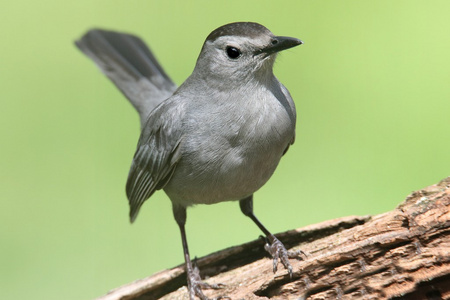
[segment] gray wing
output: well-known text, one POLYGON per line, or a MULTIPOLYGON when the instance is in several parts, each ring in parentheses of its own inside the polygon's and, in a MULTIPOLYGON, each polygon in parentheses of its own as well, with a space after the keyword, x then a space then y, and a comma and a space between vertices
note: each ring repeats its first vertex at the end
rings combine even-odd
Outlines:
POLYGON ((130 219, 132 223, 135 220, 141 206, 155 191, 164 187, 170 179, 181 156, 180 146, 182 137, 180 130, 177 130, 176 123, 181 118, 176 107, 170 111, 166 110, 166 105, 161 105, 154 111, 150 115, 147 123, 142 131, 140 139, 133 160, 130 170, 126 186, 126 191, 130 206, 130 219))
MULTIPOLYGON (((282 92, 285 96, 286 97, 290 112, 291 112, 293 118, 294 124, 296 121, 296 116, 297 118, 296 112, 295 103, 294 103, 289 91, 288 90, 284 85, 280 83, 281 90, 282 92)), ((287 146, 283 153, 283 156, 287 152, 290 146, 294 144, 295 140, 296 133, 294 129, 294 133, 292 138, 290 142, 287 146)))
POLYGON ((97 29, 92 29, 85 34, 81 39, 75 42, 76 46, 85 54, 90 57, 105 75, 110 78, 129 100, 138 112, 140 116, 142 128, 149 114, 158 104, 172 95, 177 87, 163 70, 150 50, 141 39, 135 36, 128 34, 97 29))

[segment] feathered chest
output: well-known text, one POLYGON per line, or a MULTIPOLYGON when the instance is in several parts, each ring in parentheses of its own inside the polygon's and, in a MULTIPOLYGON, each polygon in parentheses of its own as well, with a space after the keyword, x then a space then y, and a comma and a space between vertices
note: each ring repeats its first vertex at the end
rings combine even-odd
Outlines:
POLYGON ((194 109, 203 112, 196 115, 193 110, 185 124, 188 130, 185 142, 188 143, 190 149, 208 152, 207 156, 214 155, 218 158, 224 153, 232 151, 242 157, 253 156, 258 153, 263 154, 268 151, 275 155, 280 155, 291 142, 295 134, 295 113, 291 99, 286 97, 281 91, 278 95, 274 93, 265 93, 242 96, 238 94, 230 94, 225 101, 209 101, 194 109))

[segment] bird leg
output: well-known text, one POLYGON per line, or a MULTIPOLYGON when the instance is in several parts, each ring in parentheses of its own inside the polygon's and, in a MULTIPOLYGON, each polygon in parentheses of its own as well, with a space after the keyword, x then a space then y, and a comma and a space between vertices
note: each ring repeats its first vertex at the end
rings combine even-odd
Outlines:
POLYGON ((288 251, 285 247, 273 234, 268 231, 265 227, 256 217, 253 212, 253 195, 252 195, 244 199, 240 200, 240 205, 241 211, 253 221, 261 230, 265 234, 267 241, 265 246, 265 250, 272 256, 273 260, 273 272, 276 273, 279 260, 288 272, 292 279, 293 270, 288 258, 298 258, 302 255, 306 256, 304 252, 300 250, 296 251, 288 251))
MULTIPOLYGON (((174 205, 173 208, 174 216, 179 226, 181 234, 182 240, 183 249, 185 261, 185 265, 187 276, 187 286, 190 300, 195 300, 195 296, 199 297, 202 300, 214 300, 209 298, 203 293, 202 289, 219 289, 224 286, 221 284, 209 284, 202 281, 200 276, 200 272, 194 260, 194 267, 190 259, 185 230, 186 214, 186 208, 174 205)), ((213 298, 216 299, 226 299, 226 297, 213 298)))

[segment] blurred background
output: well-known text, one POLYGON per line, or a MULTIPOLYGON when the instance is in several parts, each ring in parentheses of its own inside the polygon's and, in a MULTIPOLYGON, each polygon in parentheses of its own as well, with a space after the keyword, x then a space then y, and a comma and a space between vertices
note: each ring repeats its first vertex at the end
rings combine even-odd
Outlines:
MULTIPOLYGON (((93 299, 116 287, 184 262, 178 228, 173 219, 170 203, 163 192, 158 192, 144 206, 135 224, 129 225, 125 183, 139 134, 138 116, 124 97, 72 43, 90 28, 98 27, 135 33, 146 41, 176 83, 180 85, 192 70, 204 39, 215 28, 233 21, 254 21, 263 24, 276 34, 301 38, 306 44, 282 53, 276 62, 275 73, 291 92, 298 109, 297 138, 272 178, 255 196, 255 213, 271 231, 279 232, 343 216, 376 214, 394 209, 410 192, 437 182, 450 174, 450 22, 448 1, 359 1, 195 1, 89 0, 69 1, 44 0, 40 1, 3 1, 0 13, 1 62, 0 67, 0 299, 93 299)), ((250 220, 242 215, 237 203, 224 203, 211 206, 198 206, 188 211, 187 233, 192 256, 200 256, 255 239, 261 234, 250 220)))

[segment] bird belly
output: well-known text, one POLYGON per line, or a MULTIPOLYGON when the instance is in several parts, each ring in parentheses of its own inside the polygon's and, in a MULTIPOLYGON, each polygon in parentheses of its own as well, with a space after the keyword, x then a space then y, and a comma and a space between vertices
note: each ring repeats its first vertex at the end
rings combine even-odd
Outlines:
POLYGON ((243 155, 237 151, 230 150, 221 157, 215 156, 213 160, 196 162, 192 161, 186 162, 180 161, 172 178, 164 189, 171 199, 179 204, 186 206, 197 204, 212 204, 225 201, 237 200, 242 199, 252 194, 266 183, 273 173, 281 157, 282 151, 273 154, 261 153, 253 153, 250 155, 243 155))
POLYGON ((240 200, 254 193, 266 183, 275 170, 285 149, 290 143, 294 135, 294 124, 283 109, 275 109, 269 107, 265 110, 253 112, 253 118, 242 118, 242 122, 231 121, 216 128, 207 126, 184 140, 186 151, 182 150, 183 155, 176 168, 172 178, 164 189, 173 202, 185 206, 196 204, 212 204, 223 201, 240 200), (191 152, 187 149, 196 149, 191 152))

